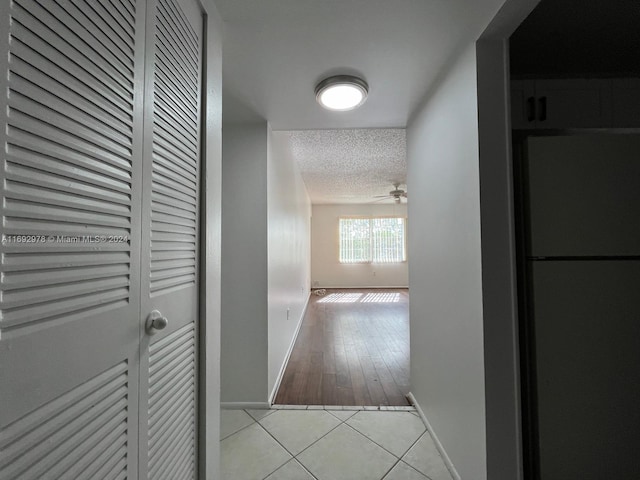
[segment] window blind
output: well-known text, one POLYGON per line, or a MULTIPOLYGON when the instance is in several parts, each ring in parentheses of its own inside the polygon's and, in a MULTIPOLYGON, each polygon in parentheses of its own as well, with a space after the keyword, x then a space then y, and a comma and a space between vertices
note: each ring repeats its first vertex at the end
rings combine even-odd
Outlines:
POLYGON ((339 238, 340 242, 339 257, 340 263, 398 263, 406 261, 405 244, 405 219, 400 217, 383 217, 379 218, 339 218, 339 238))

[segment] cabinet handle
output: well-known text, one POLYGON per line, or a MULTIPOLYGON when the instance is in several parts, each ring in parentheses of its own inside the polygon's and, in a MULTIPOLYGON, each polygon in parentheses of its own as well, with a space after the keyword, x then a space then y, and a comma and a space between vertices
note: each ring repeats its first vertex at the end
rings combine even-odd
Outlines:
POLYGON ((539 98, 539 120, 542 121, 546 121, 547 119, 547 98, 548 97, 544 96, 539 98))
POLYGON ((527 99, 526 106, 526 113, 527 121, 530 122, 534 121, 536 116, 535 113, 536 107, 535 102, 535 98, 532 96, 527 99))

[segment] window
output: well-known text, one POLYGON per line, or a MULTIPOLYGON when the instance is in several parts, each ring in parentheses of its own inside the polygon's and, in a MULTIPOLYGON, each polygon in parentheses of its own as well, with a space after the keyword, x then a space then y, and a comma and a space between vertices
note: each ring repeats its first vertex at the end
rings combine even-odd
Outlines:
POLYGON ((380 218, 339 218, 339 236, 340 242, 339 259, 340 263, 398 263, 406 261, 405 244, 405 219, 398 217, 384 217, 380 218))

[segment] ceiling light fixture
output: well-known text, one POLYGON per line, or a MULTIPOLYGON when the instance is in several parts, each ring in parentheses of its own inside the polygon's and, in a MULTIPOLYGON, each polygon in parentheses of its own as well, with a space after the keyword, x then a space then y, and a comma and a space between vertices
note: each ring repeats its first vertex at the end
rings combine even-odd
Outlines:
POLYGON ((321 106, 329 110, 338 111, 346 111, 355 109, 364 103, 368 94, 368 86, 366 82, 360 78, 347 75, 339 75, 327 78, 320 82, 315 89, 316 99, 321 106))

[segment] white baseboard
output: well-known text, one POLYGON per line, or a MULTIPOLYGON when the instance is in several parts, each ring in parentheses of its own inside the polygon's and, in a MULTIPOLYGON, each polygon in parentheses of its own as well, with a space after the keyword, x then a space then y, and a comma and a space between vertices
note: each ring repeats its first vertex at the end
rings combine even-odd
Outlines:
POLYGON ((447 468, 451 474, 454 480, 461 480, 460 476, 456 470, 452 462, 441 443, 423 411, 412 393, 408 393, 407 398, 409 401, 415 408, 423 421, 439 452, 447 468))
POLYGON ((231 410, 258 409, 270 409, 270 402, 220 402, 220 409, 231 410))
POLYGON ((307 310, 309 304, 310 298, 310 294, 307 298, 301 314, 296 327, 293 337, 291 341, 278 375, 275 382, 274 387, 271 392, 269 396, 269 405, 273 404, 277 393, 284 375, 285 370, 291 355, 307 310))

